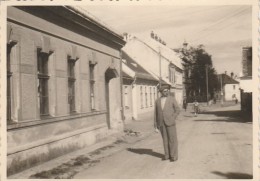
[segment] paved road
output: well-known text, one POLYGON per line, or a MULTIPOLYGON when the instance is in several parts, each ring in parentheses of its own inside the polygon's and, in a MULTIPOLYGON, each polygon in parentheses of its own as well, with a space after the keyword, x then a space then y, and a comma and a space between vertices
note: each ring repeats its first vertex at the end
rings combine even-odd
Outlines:
POLYGON ((210 179, 223 178, 236 179, 241 178, 246 179, 252 177, 252 123, 246 118, 241 116, 238 105, 222 108, 216 108, 209 112, 205 112, 197 117, 193 117, 190 113, 186 115, 185 119, 179 121, 177 126, 179 145, 179 158, 178 162, 161 161, 163 150, 161 136, 155 133, 149 137, 131 146, 127 149, 104 159, 97 165, 81 172, 73 177, 77 179, 80 178, 91 179, 89 178, 114 179, 149 179, 153 178, 164 179, 170 178, 187 179, 210 179))

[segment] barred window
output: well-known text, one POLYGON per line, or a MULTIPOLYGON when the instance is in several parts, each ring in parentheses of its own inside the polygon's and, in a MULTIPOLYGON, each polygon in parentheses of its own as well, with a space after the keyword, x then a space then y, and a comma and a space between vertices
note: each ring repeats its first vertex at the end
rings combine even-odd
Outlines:
POLYGON ((39 100, 40 112, 40 116, 45 116, 49 114, 49 103, 48 86, 49 77, 48 72, 48 64, 49 54, 47 53, 41 52, 41 49, 37 49, 37 61, 38 79, 38 92, 39 100))
POLYGON ((75 65, 76 61, 75 59, 71 59, 69 55, 68 57, 67 63, 68 83, 68 98, 69 108, 71 113, 74 112, 75 112, 75 84, 76 80, 75 75, 75 65))

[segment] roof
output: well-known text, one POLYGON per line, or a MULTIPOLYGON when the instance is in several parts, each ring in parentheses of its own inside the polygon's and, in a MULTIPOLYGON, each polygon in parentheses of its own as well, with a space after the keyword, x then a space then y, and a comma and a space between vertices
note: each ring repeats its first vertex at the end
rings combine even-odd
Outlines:
POLYGON ((252 76, 243 76, 239 78, 242 80, 248 80, 252 79, 252 76))
POLYGON ((239 82, 229 76, 230 75, 224 74, 220 74, 218 75, 222 77, 222 83, 225 84, 239 84, 239 82))
MULTIPOLYGON (((126 53, 127 52, 122 51, 122 58, 126 60, 124 63, 125 65, 136 73, 136 77, 144 79, 152 80, 156 80, 156 81, 158 80, 147 71, 131 57, 126 53)), ((124 73, 124 70, 123 71, 124 73)))
POLYGON ((120 38, 124 38, 123 37, 122 33, 119 32, 108 25, 101 20, 96 17, 92 14, 90 13, 85 9, 79 6, 63 6, 66 8, 71 10, 72 11, 73 11, 80 16, 82 16, 84 18, 93 22, 99 26, 103 29, 108 31, 113 34, 120 37, 120 38))
POLYGON ((135 79, 126 73, 127 72, 122 71, 122 77, 125 78, 133 80, 135 79))
POLYGON ((182 61, 182 60, 177 53, 170 48, 156 41, 150 37, 145 38, 133 37, 143 43, 157 53, 160 51, 161 56, 167 60, 171 63, 173 64, 182 70, 183 70, 182 61))

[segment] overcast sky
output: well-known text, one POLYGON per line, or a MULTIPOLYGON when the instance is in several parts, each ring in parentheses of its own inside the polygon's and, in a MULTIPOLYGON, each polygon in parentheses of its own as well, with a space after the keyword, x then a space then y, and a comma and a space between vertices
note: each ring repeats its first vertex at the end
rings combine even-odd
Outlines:
POLYGON ((218 73, 223 73, 227 71, 229 75, 232 70, 235 74, 239 75, 241 71, 242 47, 245 46, 252 46, 252 11, 251 6, 167 6, 149 6, 145 5, 133 6, 102 6, 84 6, 86 10, 111 27, 121 33, 126 32, 138 36, 146 36, 153 30, 160 38, 166 42, 168 47, 173 48, 181 47, 184 40, 186 40, 190 45, 195 46, 199 44, 204 44, 207 52, 212 55, 213 65, 216 69, 218 73))

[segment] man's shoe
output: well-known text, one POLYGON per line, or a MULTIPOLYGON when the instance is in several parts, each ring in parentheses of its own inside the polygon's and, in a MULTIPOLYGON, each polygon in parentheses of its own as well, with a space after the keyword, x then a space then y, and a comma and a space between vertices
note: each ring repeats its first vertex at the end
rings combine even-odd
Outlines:
POLYGON ((170 162, 174 162, 178 160, 177 158, 170 158, 170 162))
POLYGON ((164 161, 169 159, 170 158, 164 157, 161 159, 164 161))

